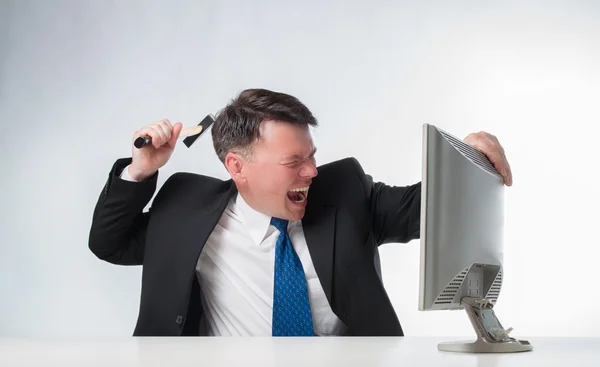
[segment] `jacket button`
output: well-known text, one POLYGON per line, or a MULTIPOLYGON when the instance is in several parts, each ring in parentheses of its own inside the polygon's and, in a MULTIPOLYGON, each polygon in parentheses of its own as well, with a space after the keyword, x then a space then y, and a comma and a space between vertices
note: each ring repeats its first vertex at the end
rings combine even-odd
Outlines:
POLYGON ((183 318, 180 314, 178 317, 177 315, 176 322, 177 324, 181 325, 183 322, 183 318))

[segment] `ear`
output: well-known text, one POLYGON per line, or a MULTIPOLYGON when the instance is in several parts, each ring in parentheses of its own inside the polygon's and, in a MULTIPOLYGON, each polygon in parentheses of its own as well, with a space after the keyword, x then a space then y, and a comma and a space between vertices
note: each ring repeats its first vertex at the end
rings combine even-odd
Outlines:
POLYGON ((224 161, 225 167, 233 179, 236 183, 245 181, 246 178, 243 172, 245 161, 241 156, 237 154, 232 152, 228 152, 226 156, 224 161))

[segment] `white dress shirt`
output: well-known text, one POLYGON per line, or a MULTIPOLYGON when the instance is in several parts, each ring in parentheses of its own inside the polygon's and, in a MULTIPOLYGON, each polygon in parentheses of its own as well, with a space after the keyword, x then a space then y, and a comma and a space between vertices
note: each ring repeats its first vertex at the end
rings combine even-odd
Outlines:
MULTIPOLYGON (((201 324, 201 335, 222 336, 271 336, 273 301, 275 247, 279 232, 270 222, 271 218, 251 208, 239 193, 232 197, 218 223, 209 237, 198 260, 196 270, 202 293, 203 318, 201 324)), ((293 246, 301 261, 306 277, 315 333, 322 336, 341 335, 345 330, 345 326, 332 311, 314 267, 303 232, 301 221, 291 221, 288 225, 288 232, 293 246)), ((126 167, 121 175, 122 179, 133 181, 126 167)))

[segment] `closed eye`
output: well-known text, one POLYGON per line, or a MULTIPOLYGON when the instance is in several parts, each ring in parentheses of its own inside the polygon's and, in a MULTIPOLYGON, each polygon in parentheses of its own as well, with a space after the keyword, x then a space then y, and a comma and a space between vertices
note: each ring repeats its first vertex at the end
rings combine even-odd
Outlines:
POLYGON ((285 166, 292 168, 298 167, 302 162, 303 161, 292 161, 294 162, 285 163, 285 166))
POLYGON ((312 152, 311 153, 307 158, 303 158, 298 156, 293 156, 291 161, 282 164, 284 165, 291 168, 295 168, 299 166, 308 159, 311 163, 315 164, 315 160, 316 148, 313 148, 312 152))

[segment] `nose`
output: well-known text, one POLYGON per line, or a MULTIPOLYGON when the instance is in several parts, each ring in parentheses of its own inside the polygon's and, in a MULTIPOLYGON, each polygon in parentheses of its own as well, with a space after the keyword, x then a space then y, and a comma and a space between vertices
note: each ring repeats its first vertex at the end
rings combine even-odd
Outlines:
POLYGON ((299 175, 303 178, 312 178, 316 176, 317 176, 318 172, 315 162, 311 160, 307 160, 302 166, 299 172, 299 175))

